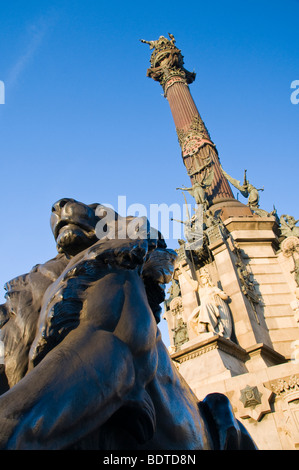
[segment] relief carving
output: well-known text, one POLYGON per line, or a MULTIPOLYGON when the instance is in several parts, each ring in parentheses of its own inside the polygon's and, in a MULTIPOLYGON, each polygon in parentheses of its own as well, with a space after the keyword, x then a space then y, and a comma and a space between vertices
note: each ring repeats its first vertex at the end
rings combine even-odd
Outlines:
POLYGON ((204 123, 198 114, 193 116, 193 118, 188 130, 186 131, 182 129, 176 128, 177 133, 180 146, 182 150, 182 155, 184 158, 188 156, 195 156, 199 149, 205 144, 209 144, 214 146, 214 144, 212 143, 210 135, 204 123))
POLYGON ((271 403, 273 396, 273 392, 260 383, 258 386, 254 385, 253 386, 247 385, 244 389, 240 390, 240 394, 239 399, 237 403, 238 412, 240 417, 244 419, 248 418, 252 418, 256 421, 260 421, 263 416, 267 413, 271 412, 271 403))

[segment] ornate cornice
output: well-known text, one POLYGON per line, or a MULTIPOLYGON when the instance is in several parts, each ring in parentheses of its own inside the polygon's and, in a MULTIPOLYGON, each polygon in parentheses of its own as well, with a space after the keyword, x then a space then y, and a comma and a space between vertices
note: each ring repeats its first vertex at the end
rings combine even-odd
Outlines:
POLYGON ((163 80, 162 80, 161 84, 163 88, 164 92, 164 96, 167 97, 167 92, 171 86, 175 84, 180 83, 186 86, 188 86, 187 79, 186 81, 185 73, 177 69, 173 70, 171 70, 164 74, 163 80))
POLYGON ((270 383, 271 390, 277 395, 279 396, 283 396, 287 394, 295 391, 299 391, 299 376, 295 375, 292 375, 287 377, 278 379, 270 383))
POLYGON ((229 340, 218 335, 214 336, 187 348, 182 349, 171 355, 171 359, 181 364, 182 363, 200 356, 209 352, 213 350, 218 349, 244 362, 248 357, 246 351, 242 348, 236 344, 229 340))

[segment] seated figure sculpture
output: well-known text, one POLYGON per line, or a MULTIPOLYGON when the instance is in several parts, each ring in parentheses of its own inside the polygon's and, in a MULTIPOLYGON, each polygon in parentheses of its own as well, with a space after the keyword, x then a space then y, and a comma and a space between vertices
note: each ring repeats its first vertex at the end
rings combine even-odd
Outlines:
MULTIPOLYGON (((170 281, 175 254, 168 249, 160 233, 153 239, 150 230, 144 237, 97 237, 96 226, 102 220, 97 211, 98 204, 87 205, 71 199, 62 199, 53 205, 51 220, 52 229, 59 253, 54 259, 36 266, 27 274, 18 277, 6 284, 6 303, 0 306, 1 338, 5 347, 5 371, 7 387, 0 397, 0 449, 43 450, 78 449, 116 450, 121 449, 177 450, 224 449, 257 449, 243 425, 234 416, 226 396, 217 393, 208 395, 203 401, 199 401, 177 371, 162 341, 158 326, 165 284, 170 281)), ((134 219, 121 217, 115 212, 116 226, 127 225, 134 219)))

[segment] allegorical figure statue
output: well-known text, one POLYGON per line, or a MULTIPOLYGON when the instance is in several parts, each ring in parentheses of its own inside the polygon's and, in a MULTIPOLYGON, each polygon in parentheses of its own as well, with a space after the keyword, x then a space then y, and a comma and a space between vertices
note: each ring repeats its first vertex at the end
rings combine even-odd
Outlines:
POLYGON ((202 179, 201 181, 197 181, 190 187, 189 188, 183 187, 176 188, 177 190, 188 191, 191 196, 194 197, 195 201, 197 205, 203 205, 203 209, 207 209, 209 205, 207 198, 207 190, 212 184, 214 177, 214 169, 212 168, 202 179))
POLYGON ((172 221, 176 221, 184 225, 184 234, 187 241, 186 247, 190 250, 195 250, 197 251, 201 249, 203 245, 203 212, 200 206, 197 207, 194 215, 190 217, 190 215, 186 203, 187 213, 187 220, 183 221, 178 219, 171 218, 172 221))
POLYGON ((188 320, 189 323, 195 332, 198 334, 210 332, 217 334, 229 339, 232 333, 232 324, 230 311, 227 304, 228 296, 225 292, 213 284, 207 271, 203 269, 199 277, 199 281, 192 279, 187 272, 185 268, 180 265, 180 271, 191 285, 194 291, 198 292, 200 300, 200 305, 194 309, 188 320))
POLYGON ((297 224, 299 220, 297 220, 292 216, 286 214, 282 214, 280 218, 280 228, 282 236, 287 237, 293 236, 298 237, 299 237, 299 227, 295 224, 297 224))
MULTIPOLYGON (((292 258, 293 262, 293 268, 291 272, 294 276, 297 288, 296 289, 296 297, 299 293, 299 237, 290 235, 283 240, 280 246, 281 250, 283 254, 286 258, 292 258)), ((293 226, 292 228, 298 228, 294 226, 296 222, 294 218, 292 218, 293 226)))
POLYGON ((96 204, 87 205, 66 197, 55 203, 52 209, 51 224, 59 255, 46 263, 37 265, 29 273, 19 276, 6 284, 6 303, 0 306, 1 336, 5 350, 6 391, 0 396, 0 449, 41 450, 78 449, 114 450, 163 449, 191 450, 200 449, 256 449, 255 445, 244 427, 234 416, 228 400, 223 394, 210 394, 200 403, 175 368, 162 341, 158 326, 164 294, 164 285, 170 281, 175 255, 166 245, 160 234, 152 238, 152 231, 132 230, 133 217, 123 218, 116 213, 109 223, 105 223, 107 208, 96 204), (116 228, 114 238, 110 238, 104 228, 110 229, 114 219, 116 228), (99 223, 105 231, 99 239, 99 223), (129 224, 131 236, 123 236, 129 224))
POLYGON ((248 206, 253 210, 257 210, 259 207, 259 191, 264 191, 264 188, 258 189, 251 184, 247 179, 247 170, 244 171, 244 181, 242 185, 241 186, 241 182, 233 178, 224 171, 221 166, 221 169, 224 175, 227 179, 235 188, 239 190, 243 197, 248 198, 248 206))

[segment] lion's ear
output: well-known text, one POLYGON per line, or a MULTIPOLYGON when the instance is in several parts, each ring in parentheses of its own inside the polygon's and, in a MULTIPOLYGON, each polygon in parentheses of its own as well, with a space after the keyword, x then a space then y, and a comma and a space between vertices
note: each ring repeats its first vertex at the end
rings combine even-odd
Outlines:
POLYGON ((134 240, 128 239, 102 239, 90 248, 85 256, 85 259, 92 259, 103 262, 105 264, 115 265, 123 268, 134 269, 138 267, 142 268, 147 254, 148 246, 147 241, 138 239, 134 240))
POLYGON ((98 206, 102 204, 97 203, 93 203, 91 204, 86 205, 91 208, 91 209, 95 211, 97 207, 98 206))

